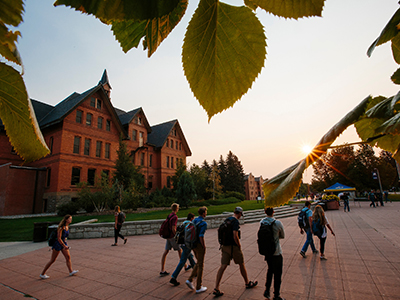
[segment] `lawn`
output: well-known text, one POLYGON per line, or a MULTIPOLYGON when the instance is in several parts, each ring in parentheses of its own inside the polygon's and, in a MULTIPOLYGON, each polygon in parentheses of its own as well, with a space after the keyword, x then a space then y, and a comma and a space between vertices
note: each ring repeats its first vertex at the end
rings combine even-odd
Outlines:
MULTIPOLYGON (((0 242, 21 241, 31 241, 33 237, 34 222, 51 222, 58 223, 61 219, 61 217, 56 216, 54 217, 36 217, 16 219, 0 219, 0 242)), ((216 215, 225 212, 232 212, 236 206, 240 206, 245 210, 264 209, 264 203, 253 200, 250 201, 244 201, 237 203, 220 205, 218 206, 208 206, 208 215, 216 215)), ((143 213, 131 213, 126 215, 126 221, 148 220, 159 219, 165 219, 171 210, 169 210, 154 211, 143 213)), ((109 215, 89 216, 83 215, 73 216, 73 223, 77 223, 91 219, 98 219, 98 222, 114 222, 114 215, 109 215)), ((186 217, 189 212, 194 213, 197 217, 197 211, 199 207, 191 207, 187 209, 183 208, 179 210, 178 217, 186 217)))

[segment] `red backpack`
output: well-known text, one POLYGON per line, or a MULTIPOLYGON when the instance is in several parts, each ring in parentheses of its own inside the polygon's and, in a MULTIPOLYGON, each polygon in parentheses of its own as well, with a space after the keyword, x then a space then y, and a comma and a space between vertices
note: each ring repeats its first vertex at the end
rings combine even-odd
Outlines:
POLYGON ((173 214, 170 214, 163 222, 159 230, 159 234, 162 238, 166 239, 174 237, 172 235, 171 223, 170 221, 172 217, 170 216, 173 214))

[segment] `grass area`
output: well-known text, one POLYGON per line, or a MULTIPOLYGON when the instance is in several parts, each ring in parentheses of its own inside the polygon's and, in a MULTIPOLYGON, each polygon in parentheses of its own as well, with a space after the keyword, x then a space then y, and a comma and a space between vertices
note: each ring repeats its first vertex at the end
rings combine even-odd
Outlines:
MULTIPOLYGON (((33 237, 34 222, 51 222, 58 223, 61 219, 61 217, 56 216, 54 217, 36 217, 16 219, 0 219, 0 242, 21 241, 31 241, 33 237)), ((257 203, 256 199, 250 201, 244 201, 237 203, 214 206, 208 206, 208 215, 216 215, 227 211, 232 213, 236 206, 240 206, 245 210, 264 209, 264 203, 262 202, 257 203)), ((157 219, 165 219, 170 212, 169 208, 168 210, 145 212, 147 213, 135 213, 127 214, 126 221, 150 220, 157 219)), ((73 216, 73 223, 77 223, 91 219, 98 219, 98 222, 114 222, 114 215, 109 215, 89 216, 83 215, 73 216)), ((186 217, 189 212, 194 213, 197 217, 197 211, 199 207, 191 207, 187 209, 182 208, 178 212, 178 217, 186 217)))

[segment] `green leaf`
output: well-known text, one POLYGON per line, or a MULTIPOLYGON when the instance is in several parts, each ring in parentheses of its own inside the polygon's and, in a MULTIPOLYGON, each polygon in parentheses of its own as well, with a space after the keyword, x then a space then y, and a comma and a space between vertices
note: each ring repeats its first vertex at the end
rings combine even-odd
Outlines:
POLYGON ((365 115, 369 118, 389 118, 393 116, 393 109, 392 102, 394 97, 386 98, 382 96, 378 96, 380 97, 376 97, 371 101, 371 105, 372 103, 376 103, 373 107, 368 109, 365 115))
POLYGON ((180 0, 117 0, 58 0, 53 4, 56 6, 63 5, 68 6, 84 13, 94 15, 105 23, 109 23, 113 21, 135 20, 137 21, 155 19, 171 13, 179 4, 180 0))
POLYGON ((19 25, 22 21, 23 20, 22 16, 23 10, 24 12, 23 5, 23 0, 0 0, 0 21, 1 21, 5 24, 11 25, 15 27, 19 25))
POLYGON ((266 41, 262 25, 251 10, 246 7, 235 7, 213 0, 201 0, 188 26, 184 41, 182 57, 184 71, 192 91, 202 106, 207 112, 209 119, 214 115, 230 107, 247 92, 263 67, 266 54, 266 41))
POLYGON ((400 68, 396 70, 391 77, 392 82, 396 84, 400 84, 400 68))
POLYGON ((252 0, 244 0, 244 4, 248 7, 254 11, 259 7, 255 4, 254 3, 252 0))
POLYGON ((360 119, 365 113, 371 100, 371 97, 367 97, 328 131, 322 138, 307 157, 264 183, 263 188, 265 196, 265 207, 273 207, 283 205, 291 199, 299 189, 302 179, 302 174, 307 167, 316 161, 319 160, 322 155, 326 153, 329 148, 339 135, 348 127, 352 125, 360 119))
POLYGON ((12 145, 16 151, 26 162, 30 162, 46 156, 49 152, 38 125, 36 119, 30 100, 27 95, 26 89, 21 75, 13 68, 3 63, 0 63, 0 118, 4 125, 8 136, 12 145))
POLYGON ((267 11, 268 12, 280 17, 298 19, 298 18, 316 16, 322 16, 322 12, 325 0, 251 0, 252 3, 267 11))
POLYGON ((126 21, 118 21, 112 22, 112 29, 116 38, 119 42, 124 52, 128 52, 133 47, 137 48, 142 37, 145 37, 144 43, 144 49, 148 49, 148 57, 150 57, 156 50, 161 43, 169 34, 178 23, 179 23, 185 12, 187 7, 187 0, 181 0, 178 6, 169 14, 162 17, 151 20, 137 21, 132 20, 126 21))
POLYGON ((390 41, 392 41, 392 45, 391 43, 393 57, 396 62, 396 63, 400 64, 400 34, 398 34, 390 41))
POLYGON ((400 22, 400 9, 398 9, 389 21, 387 25, 385 26, 380 35, 372 44, 369 48, 366 54, 370 57, 376 46, 383 44, 392 39, 397 35, 399 31, 398 26, 400 22))
POLYGON ((4 57, 8 60, 17 64, 22 65, 22 61, 19 53, 17 49, 16 44, 17 40, 20 35, 20 31, 13 32, 8 30, 6 26, 0 22, 0 55, 4 57))

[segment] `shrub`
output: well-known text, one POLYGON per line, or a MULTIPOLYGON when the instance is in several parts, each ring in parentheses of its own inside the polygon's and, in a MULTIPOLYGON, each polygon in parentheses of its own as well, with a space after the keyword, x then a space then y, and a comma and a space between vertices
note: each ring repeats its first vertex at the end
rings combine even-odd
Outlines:
POLYGON ((239 192, 233 191, 228 191, 222 195, 224 199, 225 198, 229 198, 233 197, 239 199, 240 201, 244 201, 245 199, 245 195, 239 192))
POLYGON ((337 201, 339 202, 340 200, 338 196, 334 195, 324 195, 322 198, 323 201, 337 201))
POLYGON ((62 217, 68 214, 73 215, 77 213, 77 212, 80 208, 80 206, 78 202, 69 201, 69 202, 64 203, 57 206, 57 214, 62 217))

